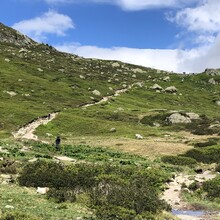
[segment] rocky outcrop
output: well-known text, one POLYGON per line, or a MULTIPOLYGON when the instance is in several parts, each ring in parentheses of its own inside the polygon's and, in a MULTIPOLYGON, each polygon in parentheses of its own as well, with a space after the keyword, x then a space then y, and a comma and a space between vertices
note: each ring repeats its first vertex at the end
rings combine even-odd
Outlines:
POLYGON ((205 72, 207 75, 215 76, 219 76, 220 74, 220 69, 206 69, 205 72))
POLYGON ((0 23, 0 42, 10 43, 21 46, 32 45, 37 44, 37 43, 28 37, 13 29, 4 25, 5 24, 0 23))
POLYGON ((172 114, 168 117, 166 118, 166 122, 170 124, 184 123, 183 124, 191 123, 191 119, 190 118, 179 113, 174 113, 172 114))

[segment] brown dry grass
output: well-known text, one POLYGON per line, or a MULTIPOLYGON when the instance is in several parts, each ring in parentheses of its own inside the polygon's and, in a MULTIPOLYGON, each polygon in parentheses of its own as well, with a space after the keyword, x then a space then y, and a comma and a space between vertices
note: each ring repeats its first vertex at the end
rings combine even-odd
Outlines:
POLYGON ((135 154, 152 158, 152 159, 158 156, 165 155, 175 155, 183 153, 193 148, 192 144, 189 143, 203 141, 215 136, 203 136, 193 135, 187 132, 181 132, 177 133, 170 133, 169 135, 162 137, 147 137, 141 140, 132 139, 126 138, 120 137, 122 138, 89 136, 69 139, 66 143, 73 145, 83 144, 88 145, 94 147, 107 147, 112 149, 135 154))

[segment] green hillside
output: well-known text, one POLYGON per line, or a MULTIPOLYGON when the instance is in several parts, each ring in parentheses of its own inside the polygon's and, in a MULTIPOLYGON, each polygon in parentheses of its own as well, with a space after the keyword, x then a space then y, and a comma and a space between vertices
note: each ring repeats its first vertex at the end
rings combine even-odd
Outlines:
POLYGON ((180 74, 113 61, 87 59, 71 54, 59 52, 51 46, 37 43, 18 32, 0 23, 0 189, 0 220, 13 219, 36 219, 116 220, 170 220, 178 219, 170 213, 178 204, 170 204, 169 199, 163 199, 161 195, 174 186, 174 192, 179 191, 180 195, 176 197, 181 208, 183 203, 190 210, 209 210, 210 218, 218 215, 220 209, 219 205, 220 133, 220 69, 209 69, 197 74, 180 74), (36 187, 49 187, 49 191, 44 195, 37 194, 36 187), (56 148, 53 143, 58 134, 61 138, 61 145, 56 148), (21 132, 30 125, 29 133, 33 136, 25 137, 21 132), (205 176, 199 177, 200 171, 205 176), (182 178, 179 182, 175 177, 182 178), (20 131, 22 135, 16 136, 20 131))

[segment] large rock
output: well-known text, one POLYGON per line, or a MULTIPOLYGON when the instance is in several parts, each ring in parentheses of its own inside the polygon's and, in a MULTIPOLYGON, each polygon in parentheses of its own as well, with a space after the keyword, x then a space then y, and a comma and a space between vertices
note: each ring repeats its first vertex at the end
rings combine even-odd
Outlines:
POLYGON ((93 95, 100 96, 101 94, 98 90, 94 90, 92 91, 93 95))
POLYGON ((172 86, 165 88, 165 92, 172 93, 176 93, 177 92, 177 88, 175 86, 172 86))
POLYGON ((181 115, 180 113, 175 113, 173 114, 172 114, 168 117, 166 119, 167 122, 171 124, 183 123, 184 124, 191 123, 191 119, 189 117, 181 115))
POLYGON ((215 102, 217 103, 216 104, 219 106, 220 106, 220 100, 215 102))
POLYGON ((207 75, 216 76, 220 75, 220 69, 206 69, 205 72, 207 75))
POLYGON ((135 134, 136 139, 140 139, 138 140, 143 139, 143 136, 139 134, 135 134))
POLYGON ((163 88, 159 85, 158 84, 154 84, 151 88, 150 86, 151 89, 156 90, 163 90, 163 88))
POLYGON ((49 188, 47 187, 37 187, 37 193, 44 195, 45 194, 49 191, 49 188))
POLYGON ((219 84, 214 80, 216 79, 212 78, 210 79, 209 79, 208 83, 209 81, 209 83, 214 85, 219 84))

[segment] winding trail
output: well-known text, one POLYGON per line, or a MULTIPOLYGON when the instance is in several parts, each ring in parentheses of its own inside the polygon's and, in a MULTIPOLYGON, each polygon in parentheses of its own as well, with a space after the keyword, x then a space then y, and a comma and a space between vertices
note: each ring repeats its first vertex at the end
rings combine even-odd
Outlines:
POLYGON ((215 178, 216 175, 211 173, 210 171, 206 171, 201 174, 191 175, 186 175, 181 173, 176 176, 174 180, 167 185, 167 189, 164 193, 162 197, 167 203, 171 205, 173 212, 173 213, 177 213, 176 215, 179 219, 184 220, 209 220, 214 219, 213 215, 217 213, 206 213, 202 210, 197 211, 193 211, 191 207, 186 202, 182 201, 181 196, 181 187, 183 183, 188 187, 189 185, 195 181, 202 184, 204 181, 209 180, 215 178))
MULTIPOLYGON (((59 114, 57 113, 52 113, 47 116, 41 117, 29 123, 23 127, 22 127, 17 131, 12 133, 15 139, 23 139, 34 140, 38 140, 38 138, 34 133, 37 128, 41 125, 45 125, 54 119, 59 114)), ((126 88, 118 90, 117 89, 113 95, 103 97, 100 101, 94 103, 86 104, 79 107, 84 108, 100 104, 109 100, 114 97, 116 97, 123 93, 127 92, 127 91, 133 87, 136 83, 134 83, 126 88)))
POLYGON ((38 138, 35 134, 34 136, 34 131, 37 130, 35 129, 41 125, 45 125, 49 122, 53 120, 58 114, 59 113, 52 113, 47 116, 42 117, 37 119, 21 128, 17 131, 12 133, 12 134, 14 137, 14 138, 18 139, 22 138, 20 139, 38 140, 38 138))

